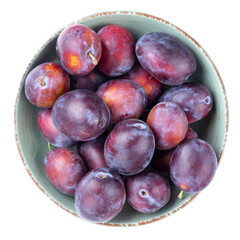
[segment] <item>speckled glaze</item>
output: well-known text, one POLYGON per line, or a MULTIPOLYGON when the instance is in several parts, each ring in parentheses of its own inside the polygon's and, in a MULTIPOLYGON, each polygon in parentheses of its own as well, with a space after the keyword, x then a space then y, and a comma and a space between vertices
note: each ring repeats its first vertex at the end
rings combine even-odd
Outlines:
MULTIPOLYGON (((197 64, 197 68, 194 74, 187 81, 203 83, 209 89, 212 95, 214 104, 210 114, 202 120, 190 126, 199 134, 199 137, 211 144, 216 152, 219 164, 222 156, 227 137, 228 127, 228 106, 226 93, 224 85, 220 75, 216 67, 204 49, 195 40, 182 30, 176 26, 160 18, 146 14, 137 12, 118 11, 100 13, 85 17, 76 21, 72 24, 79 23, 83 24, 97 31, 107 24, 119 24, 126 28, 132 33, 135 40, 139 39, 142 35, 155 31, 161 31, 176 37, 192 50, 196 58, 197 64)), ((44 193, 57 205, 73 215, 78 216, 75 209, 73 197, 67 196, 61 193, 50 184, 44 172, 44 167, 43 160, 48 151, 47 141, 42 137, 37 127, 37 116, 40 109, 33 106, 26 98, 24 92, 24 83, 27 75, 34 67, 41 63, 49 61, 53 61, 57 62, 56 49, 55 49, 57 37, 63 29, 61 29, 52 36, 40 49, 34 56, 27 68, 21 80, 15 106, 15 137, 20 156, 25 167, 29 175, 43 193, 44 193)), ((175 213, 190 203, 199 194, 184 194, 182 200, 178 199, 179 189, 173 187, 170 200, 165 206, 155 213, 149 214, 142 214, 134 211, 127 203, 119 215, 104 225, 113 226, 133 226, 142 225, 160 220, 175 213)))

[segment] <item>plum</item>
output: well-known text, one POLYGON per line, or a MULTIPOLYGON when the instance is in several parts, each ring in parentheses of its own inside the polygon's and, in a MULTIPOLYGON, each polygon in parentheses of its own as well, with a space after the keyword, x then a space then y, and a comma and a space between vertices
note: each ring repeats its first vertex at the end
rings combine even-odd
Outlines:
POLYGON ((77 143, 76 142, 69 138, 59 131, 57 130, 52 121, 51 112, 52 114, 52 109, 43 109, 39 112, 38 117, 38 124, 40 132, 41 132, 45 139, 53 145, 57 147, 68 147, 73 145, 77 143))
POLYGON ((174 184, 178 187, 183 191, 189 193, 195 193, 200 191, 204 189, 210 183, 214 176, 217 166, 217 159, 216 154, 214 150, 211 145, 204 141, 198 138, 184 140, 174 151, 171 157, 170 162, 170 176, 174 184))
POLYGON ((56 100, 63 94, 69 90, 70 86, 70 80, 68 75, 59 64, 51 62, 47 62, 41 64, 37 66, 32 70, 30 72, 27 76, 25 83, 25 94, 28 100, 33 104, 39 107, 44 108, 51 108, 56 100))
POLYGON ((98 63, 100 59, 102 51, 100 39, 95 31, 91 29, 86 26, 79 24, 69 26, 60 33, 57 39, 56 48, 57 53, 61 66, 69 73, 73 75, 78 75, 82 76, 87 74, 93 70, 98 63))
POLYGON ((78 89, 66 93, 59 98, 58 98, 53 107, 52 112, 52 120, 56 128, 61 132, 70 138, 76 141, 86 141, 91 140, 99 136, 105 131, 109 124, 110 118, 110 114, 109 110, 107 106, 101 98, 95 93, 88 90, 82 89, 78 89))
POLYGON ((104 167, 108 168, 108 166, 106 163, 104 155, 104 144, 107 136, 108 135, 103 133, 103 134, 96 138, 92 140, 84 142, 79 142, 77 148, 79 155, 83 157, 84 160, 87 165, 88 169, 91 170, 97 168, 104 167))
POLYGON ((147 97, 145 92, 143 88, 139 84, 129 80, 121 79, 113 80, 107 82, 100 86, 96 93, 103 99, 109 108, 111 115, 111 120, 110 118, 111 123, 115 124, 123 120, 131 118, 137 118, 141 116, 145 109, 147 104, 147 97))
POLYGON ((91 91, 96 92, 100 85, 102 85, 108 78, 104 75, 101 73, 95 68, 91 72, 84 76, 78 76, 74 75, 70 76, 70 90, 81 89, 86 89, 91 91))
POLYGON ((180 106, 184 111, 187 117, 189 123, 192 123, 200 120, 206 116, 210 111, 212 109, 213 103, 212 97, 210 92, 209 91, 204 85, 197 83, 190 82, 176 87, 172 87, 165 91, 161 97, 160 96, 159 102, 172 102, 180 106))
POLYGON ((89 221, 97 223, 106 222, 110 220, 116 216, 122 209, 124 205, 126 198, 126 194, 124 184, 121 176, 111 169, 107 168, 98 168, 90 171, 86 176, 82 178, 77 187, 75 197, 75 207, 77 212, 79 216, 89 221))
POLYGON ((113 129, 108 136, 105 142, 104 153, 105 159, 108 166, 116 171, 120 174, 125 175, 131 175, 136 174, 140 172, 147 167, 151 160, 154 152, 155 145, 155 141, 154 136, 152 131, 147 124, 140 120, 136 119, 128 119, 118 123, 113 129))
POLYGON ((117 25, 108 25, 99 30, 98 35, 101 41, 102 47, 102 55, 99 63, 97 67, 103 73, 108 76, 115 77, 127 73, 131 69, 134 64, 136 58, 134 51, 135 42, 130 32, 125 28, 121 26, 117 25))
POLYGON ((75 195, 75 191, 79 182, 83 176, 87 173, 87 168, 82 158, 76 153, 72 150, 65 148, 57 148, 50 151, 46 156, 44 160, 44 166, 47 177, 52 184, 61 192, 68 195, 73 196, 75 195))
POLYGON ((183 110, 177 105, 173 103, 169 102, 161 102, 154 106, 150 112, 147 119, 147 123, 152 130, 155 136, 156 143, 156 147, 160 150, 165 150, 170 149, 178 145, 184 138, 187 132, 188 128, 188 122, 185 114, 183 110))
POLYGON ((127 176, 124 178, 126 189, 126 198, 129 204, 135 209, 140 212, 145 213, 150 213, 155 212, 161 208, 166 205, 169 200, 171 195, 171 191, 170 186, 166 179, 163 178, 160 173, 154 170, 148 170, 145 170, 138 174, 133 176, 127 176))
POLYGON ((188 77, 196 70, 196 62, 195 57, 191 50, 187 47, 180 41, 172 36, 162 32, 154 32, 143 35, 137 42, 135 49, 137 57, 140 63, 143 67, 147 71, 158 80, 167 85, 179 85, 183 84, 188 77))
POLYGON ((164 89, 164 85, 152 76, 138 63, 128 72, 128 73, 122 76, 121 77, 121 78, 131 80, 136 82, 141 85, 144 89, 147 95, 147 97, 148 107, 155 103, 159 98, 161 94, 162 94, 164 89))

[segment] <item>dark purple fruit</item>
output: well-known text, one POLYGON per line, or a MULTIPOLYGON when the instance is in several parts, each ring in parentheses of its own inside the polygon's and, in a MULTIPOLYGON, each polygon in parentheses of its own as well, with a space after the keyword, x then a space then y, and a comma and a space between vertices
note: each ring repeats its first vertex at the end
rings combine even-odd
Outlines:
POLYGON ((217 159, 216 154, 214 150, 211 145, 204 141, 198 138, 185 140, 175 149, 171 157, 170 164, 170 175, 173 183, 183 191, 189 193, 194 193, 198 192, 202 190, 210 183, 214 176, 217 166, 217 159))
POLYGON ((100 86, 96 93, 104 100, 108 107, 110 111, 111 115, 111 123, 115 124, 123 120, 131 118, 136 118, 140 117, 146 107, 147 103, 147 96, 143 88, 139 84, 129 80, 121 79, 117 79, 119 80, 114 80, 107 82, 100 86))
POLYGON ((102 85, 107 79, 107 77, 95 69, 94 68, 91 72, 84 76, 76 76, 72 75, 70 79, 70 88, 71 90, 80 89, 86 89, 91 91, 96 92, 100 85, 102 85))
POLYGON ((154 152, 155 145, 155 141, 153 133, 146 123, 140 120, 136 119, 129 119, 121 122, 116 125, 110 133, 107 138, 105 143, 104 154, 107 165, 111 168, 115 170, 120 174, 127 175, 131 175, 136 174, 142 171, 150 162, 154 152))
MULTIPOLYGON (((165 150, 160 150, 156 149, 154 155, 152 159, 151 164, 152 167, 160 172, 165 172, 165 173, 169 172, 169 165, 171 157, 172 154, 175 149, 176 148, 171 148, 173 149, 165 150)), ((197 138, 198 136, 196 132, 192 129, 189 127, 188 126, 188 130, 186 135, 184 139, 184 140, 188 139, 197 138)))
POLYGON ((57 148, 50 151, 46 156, 44 160, 44 166, 46 174, 49 180, 58 190, 67 195, 74 196, 76 187, 83 176, 87 173, 87 169, 85 164, 82 158, 78 154, 71 150, 64 148, 57 148))
POLYGON ((98 168, 90 171, 80 182, 76 190, 75 199, 75 207, 77 212, 79 216, 89 221, 99 223, 108 221, 115 217, 121 210, 125 202, 126 196, 124 184, 121 177, 114 171, 108 168, 98 168))
POLYGON ((130 205, 135 209, 140 212, 145 213, 150 213, 155 212, 161 208, 166 205, 170 198, 171 190, 168 182, 157 172, 153 170, 146 170, 136 175, 132 176, 128 176, 124 178, 126 188, 127 200, 130 205))
POLYGON ((136 54, 139 61, 144 68, 153 76, 161 82, 168 85, 179 85, 183 84, 188 77, 196 70, 196 61, 192 51, 177 39, 167 34, 160 32, 153 32, 143 36, 137 41, 136 46, 136 54))
POLYGON ((106 138, 107 137, 102 135, 92 140, 84 142, 79 142, 78 146, 77 147, 78 152, 83 158, 89 170, 96 169, 94 168, 107 167, 108 169, 108 165, 106 163, 104 155, 104 145, 106 138))
POLYGON ((147 95, 147 105, 150 106, 155 103, 156 103, 160 96, 163 92, 164 88, 164 85, 152 76, 138 63, 131 69, 131 71, 121 77, 124 79, 126 79, 131 80, 141 85, 145 91, 147 95))
POLYGON ((112 76, 112 77, 121 75, 127 73, 131 69, 134 64, 136 58, 134 51, 135 42, 130 32, 125 28, 121 26, 117 25, 108 25, 99 30, 98 35, 101 40, 102 48, 102 55, 100 61, 98 65, 98 69, 103 73, 108 76, 112 76))
POLYGON ((70 85, 70 80, 68 75, 59 64, 51 62, 46 62, 48 63, 43 63, 35 67, 28 75, 25 82, 25 94, 28 100, 33 104, 39 107, 46 108, 51 108, 57 99, 59 97, 66 92, 69 91, 70 85))
POLYGON ((52 110, 52 119, 55 126, 58 130, 70 138, 76 141, 87 141, 93 139, 97 137, 105 131, 109 124, 110 118, 110 113, 108 108, 102 99, 93 92, 88 90, 78 89, 66 93, 59 98, 55 103, 52 110))
POLYGON ((164 92, 162 96, 160 97, 159 102, 172 102, 180 106, 184 111, 187 117, 189 123, 192 123, 202 119, 203 118, 209 113, 212 108, 213 102, 211 94, 207 88, 201 84, 197 83, 186 83, 180 86, 174 87, 173 87, 164 92))
POLYGON ((187 132, 188 128, 188 122, 185 114, 183 110, 177 105, 173 103, 169 102, 161 102, 154 106, 150 112, 147 119, 147 123, 152 130, 155 136, 156 143, 156 147, 160 150, 165 150, 170 149, 177 146, 184 138, 187 132))
POLYGON ((57 147, 68 147, 73 145, 77 143, 76 142, 72 140, 59 131, 57 130, 52 121, 51 112, 52 114, 52 109, 43 109, 39 112, 38 117, 38 124, 40 132, 41 132, 45 139, 53 145, 57 147))
POLYGON ((86 26, 80 24, 76 24, 68 27, 62 31, 58 37, 56 45, 56 49, 60 64, 67 72, 73 75, 83 76, 91 72, 98 63, 100 59, 102 51, 100 38, 98 36, 96 32, 86 26))

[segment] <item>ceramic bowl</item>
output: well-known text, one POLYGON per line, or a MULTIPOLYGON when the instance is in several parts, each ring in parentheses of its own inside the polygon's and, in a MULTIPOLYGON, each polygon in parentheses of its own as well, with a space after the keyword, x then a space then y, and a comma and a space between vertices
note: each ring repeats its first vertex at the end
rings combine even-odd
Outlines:
MULTIPOLYGON (((104 26, 110 24, 117 24, 127 28, 133 35, 136 40, 146 33, 157 31, 164 32, 173 36, 180 40, 192 50, 195 55, 197 62, 197 70, 187 81, 199 82, 205 85, 212 93, 214 104, 212 111, 207 117, 191 126, 196 130, 200 137, 210 143, 215 149, 219 162, 221 158, 226 140, 228 127, 228 107, 225 89, 219 73, 216 67, 204 49, 191 37, 178 27, 160 18, 137 12, 132 12, 123 11, 119 12, 106 12, 93 15, 80 19, 73 23, 81 23, 97 31, 104 26)), ((56 40, 59 34, 64 29, 61 29, 50 38, 40 49, 35 55, 29 64, 22 78, 16 100, 15 113, 15 126, 16 140, 21 158, 29 175, 39 188, 44 193, 61 208, 74 215, 77 216, 74 206, 74 198, 61 193, 50 184, 45 174, 43 160, 48 151, 47 143, 38 130, 37 120, 38 108, 29 103, 24 94, 24 83, 27 75, 34 67, 41 63, 49 61, 57 61, 56 50, 55 51, 56 40)), ((184 194, 182 199, 178 199, 179 188, 172 186, 172 195, 168 204, 157 212, 150 214, 142 214, 135 211, 127 204, 119 215, 106 224, 116 226, 131 226, 140 225, 156 221, 164 218, 176 212, 181 209, 194 199, 199 194, 184 194)))

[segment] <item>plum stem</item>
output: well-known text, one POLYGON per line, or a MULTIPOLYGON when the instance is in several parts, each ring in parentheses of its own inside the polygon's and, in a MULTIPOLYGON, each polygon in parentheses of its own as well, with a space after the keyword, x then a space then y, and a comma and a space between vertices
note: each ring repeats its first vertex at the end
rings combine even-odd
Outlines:
POLYGON ((184 191, 183 193, 182 189, 178 196, 179 199, 183 199, 182 198, 184 191))
POLYGON ((48 143, 48 148, 50 152, 51 150, 51 146, 49 141, 48 143))
POLYGON ((92 54, 90 50, 88 53, 88 55, 92 60, 94 65, 97 65, 98 63, 96 59, 92 54))
POLYGON ((49 71, 48 69, 42 78, 38 78, 40 79, 38 80, 41 85, 44 86, 47 84, 43 81, 46 76, 49 72, 49 71))

